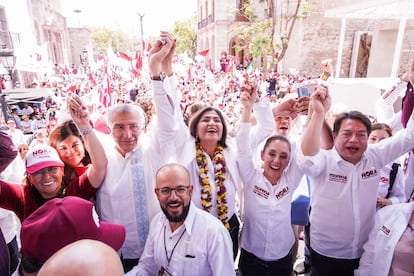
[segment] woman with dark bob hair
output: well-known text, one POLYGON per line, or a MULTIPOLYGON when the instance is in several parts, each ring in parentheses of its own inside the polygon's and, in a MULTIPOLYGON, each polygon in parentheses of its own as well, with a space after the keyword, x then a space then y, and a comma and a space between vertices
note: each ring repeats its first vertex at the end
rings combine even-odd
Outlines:
POLYGON ((65 165, 64 170, 65 176, 68 180, 74 177, 78 177, 86 171, 88 167, 91 163, 91 159, 89 154, 85 147, 84 142, 78 128, 72 120, 64 122, 55 128, 49 136, 48 142, 50 146, 56 149, 61 159, 65 165))
MULTIPOLYGON (((238 251, 239 219, 237 215, 239 207, 236 198, 241 202, 242 183, 236 163, 237 155, 237 148, 234 138, 228 135, 228 130, 225 117, 218 108, 208 106, 201 109, 191 116, 188 128, 186 126, 183 119, 176 142, 176 161, 184 165, 190 172, 191 181, 194 185, 192 200, 196 206, 210 213, 219 219, 229 231, 233 242, 233 252, 235 258, 238 251)), ((270 104, 266 99, 260 101, 254 91, 256 101, 254 105, 254 113, 258 124, 252 130, 251 141, 256 146, 273 132, 274 124, 270 104)), ((250 88, 252 94, 255 89, 250 88)))

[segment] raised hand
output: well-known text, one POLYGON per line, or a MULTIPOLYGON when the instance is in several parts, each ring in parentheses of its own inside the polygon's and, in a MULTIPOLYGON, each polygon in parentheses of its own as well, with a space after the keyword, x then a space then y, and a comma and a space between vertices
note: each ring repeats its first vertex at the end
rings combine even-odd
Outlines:
POLYGON ((169 32, 161 31, 159 40, 157 40, 154 46, 151 50, 149 54, 149 71, 152 76, 158 76, 162 71, 168 75, 172 75, 172 59, 174 55, 176 45, 176 41, 173 37, 169 32))
POLYGON ((67 97, 67 106, 73 121, 77 125, 80 130, 83 130, 89 127, 90 127, 89 120, 89 116, 87 107, 82 101, 79 96, 75 95, 77 94, 73 94, 67 97))
POLYGON ((314 113, 321 113, 326 114, 330 108, 331 104, 331 98, 328 91, 328 87, 323 85, 319 85, 312 94, 311 97, 311 101, 312 109, 314 113))
POLYGON ((246 78, 243 84, 240 89, 243 95, 244 93, 249 95, 249 97, 248 98, 250 102, 250 105, 253 105, 253 103, 258 101, 259 99, 257 91, 258 87, 257 82, 248 80, 246 78))

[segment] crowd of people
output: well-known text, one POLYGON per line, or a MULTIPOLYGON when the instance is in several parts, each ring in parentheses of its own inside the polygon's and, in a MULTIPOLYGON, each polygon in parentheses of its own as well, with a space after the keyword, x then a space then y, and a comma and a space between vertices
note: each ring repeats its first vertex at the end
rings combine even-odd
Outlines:
POLYGON ((42 81, 40 85, 53 91, 42 104, 11 105, 9 117, 4 120, 0 133, 0 275, 54 275, 58 271, 99 275, 104 271, 113 275, 284 275, 308 273, 315 275, 411 275, 414 271, 414 165, 411 158, 414 142, 414 121, 412 89, 414 82, 414 63, 401 78, 402 82, 382 95, 376 105, 388 106, 397 93, 405 93, 401 112, 378 108, 378 121, 374 125, 366 114, 351 110, 334 111, 329 90, 329 80, 332 76, 331 60, 322 61, 322 74, 313 79, 277 73, 234 69, 224 52, 218 72, 211 72, 199 64, 192 65, 184 74, 175 72, 175 39, 169 32, 161 32, 159 38, 149 53, 147 65, 138 83, 121 78, 114 66, 108 83, 108 70, 77 72, 56 70, 55 78, 42 81), (293 225, 292 203, 296 191, 310 183, 310 208, 305 210, 310 219, 304 225, 293 225), (294 265, 298 254, 298 240, 302 235, 306 243, 304 269, 299 271, 294 265), (297 95, 297 87, 308 89, 309 95, 297 95))

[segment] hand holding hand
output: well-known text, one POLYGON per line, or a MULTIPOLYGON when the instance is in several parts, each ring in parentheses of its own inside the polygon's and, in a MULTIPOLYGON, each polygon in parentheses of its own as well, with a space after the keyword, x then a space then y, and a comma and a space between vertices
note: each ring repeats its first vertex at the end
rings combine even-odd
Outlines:
POLYGON ((74 122, 78 127, 81 131, 82 130, 90 126, 89 121, 89 116, 88 112, 87 107, 82 101, 79 96, 75 95, 77 94, 71 94, 67 99, 67 103, 68 109, 74 122))
POLYGON ((155 44, 151 50, 149 54, 149 71, 152 76, 158 76, 162 71, 168 75, 172 75, 172 59, 174 55, 176 45, 176 41, 173 37, 169 32, 161 31, 160 38, 155 44))
POLYGON ((253 105, 253 103, 259 101, 258 93, 257 92, 258 86, 256 82, 246 79, 240 89, 243 95, 245 93, 249 95, 250 104, 253 105))
POLYGON ((251 110, 254 102, 254 99, 252 102, 252 95, 246 92, 242 92, 240 95, 240 101, 243 108, 247 110, 251 110))
POLYGON ((298 107, 297 99, 296 99, 290 98, 292 99, 285 100, 281 102, 272 108, 272 112, 274 117, 281 116, 289 116, 292 118, 296 118, 297 114, 298 107))

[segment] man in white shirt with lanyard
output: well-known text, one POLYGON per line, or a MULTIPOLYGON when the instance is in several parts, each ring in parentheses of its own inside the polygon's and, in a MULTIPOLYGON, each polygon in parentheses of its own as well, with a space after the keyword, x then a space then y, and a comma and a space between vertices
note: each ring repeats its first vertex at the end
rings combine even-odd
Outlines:
POLYGON ((310 239, 312 275, 353 275, 353 270, 357 269, 364 245, 373 226, 376 209, 376 199, 381 168, 411 149, 414 141, 414 120, 410 119, 406 129, 379 143, 368 146, 367 142, 371 129, 371 123, 365 115, 357 111, 352 111, 340 114, 334 124, 333 134, 334 140, 334 148, 330 150, 320 150, 320 139, 323 121, 331 103, 331 99, 326 88, 320 87, 312 94, 310 107, 312 110, 308 128, 304 134, 301 146, 298 150, 298 162, 304 171, 312 180, 312 190, 310 222, 310 239))
POLYGON ((171 142, 174 136, 174 129, 178 129, 174 124, 176 113, 181 111, 173 106, 176 95, 167 94, 168 87, 177 81, 172 71, 172 60, 175 50, 175 40, 168 32, 161 32, 161 36, 150 52, 148 64, 152 82, 156 116, 153 120, 151 129, 144 134, 145 122, 145 116, 142 110, 138 106, 130 104, 119 104, 112 107, 108 112, 108 123, 111 130, 111 135, 116 144, 112 151, 108 153, 108 165, 106 177, 101 187, 97 193, 97 210, 102 220, 123 225, 126 229, 126 240, 119 252, 126 273, 136 265, 143 251, 148 232, 150 221, 160 209, 157 203, 153 190, 155 186, 155 175, 160 166, 167 162, 172 154, 171 142))
POLYGON ((182 165, 171 163, 161 167, 156 176, 156 186, 155 191, 162 211, 152 220, 144 251, 137 266, 126 275, 134 275, 201 275, 205 276, 214 275, 235 275, 233 262, 232 243, 229 233, 222 223, 212 215, 196 207, 191 201, 193 187, 190 183, 189 171, 182 165))

